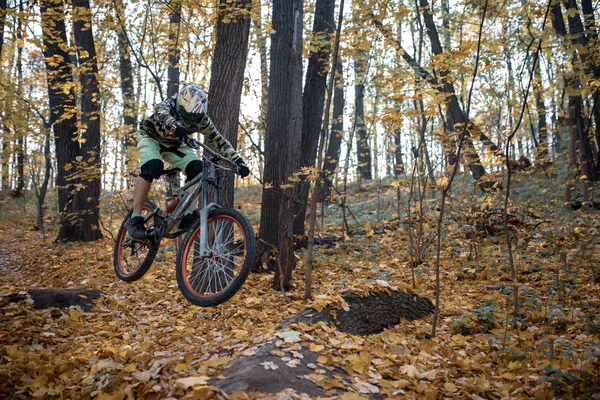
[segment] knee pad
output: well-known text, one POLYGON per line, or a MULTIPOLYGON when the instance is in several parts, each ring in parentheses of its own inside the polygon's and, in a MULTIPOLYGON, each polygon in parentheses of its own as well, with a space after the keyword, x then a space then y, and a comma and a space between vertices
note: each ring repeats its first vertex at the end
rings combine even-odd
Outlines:
POLYGON ((194 160, 190 162, 189 162, 185 169, 186 178, 186 182, 187 182, 193 179, 197 176, 202 172, 202 162, 199 160, 194 160))
POLYGON ((164 164, 162 160, 158 159, 152 159, 145 163, 140 167, 141 171, 139 176, 149 182, 151 182, 155 179, 160 178, 164 169, 164 164))

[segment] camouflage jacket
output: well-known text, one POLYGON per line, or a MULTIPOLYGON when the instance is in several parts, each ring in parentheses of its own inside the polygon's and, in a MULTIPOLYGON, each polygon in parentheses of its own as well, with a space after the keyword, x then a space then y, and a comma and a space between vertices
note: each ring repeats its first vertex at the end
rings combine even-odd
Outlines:
MULTIPOLYGON (((173 125, 178 119, 178 114, 176 110, 176 95, 159 103, 154 106, 154 113, 142 119, 139 126, 142 135, 146 135, 162 144, 170 147, 179 144, 179 140, 172 132, 173 125)), ((206 136, 214 147, 219 153, 228 159, 235 162, 240 157, 227 139, 222 136, 207 115, 202 122, 196 126, 189 127, 191 133, 199 132, 206 136)), ((182 123, 185 127, 187 124, 182 123)))

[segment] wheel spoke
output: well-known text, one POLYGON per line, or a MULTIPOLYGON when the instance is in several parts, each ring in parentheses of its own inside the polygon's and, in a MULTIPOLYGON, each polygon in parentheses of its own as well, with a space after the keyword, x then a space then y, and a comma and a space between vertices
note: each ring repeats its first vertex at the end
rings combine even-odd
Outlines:
POLYGON ((193 243, 189 244, 184 266, 186 273, 188 287, 199 296, 210 297, 222 292, 233 282, 242 269, 245 258, 245 234, 241 226, 235 219, 225 215, 221 215, 209 220, 207 234, 209 257, 201 257, 200 250, 200 234, 199 230, 194 234, 193 243))
MULTIPOLYGON (((122 224, 115 248, 115 257, 114 264, 117 274, 121 279, 129 282, 141 278, 150 266, 155 256, 158 247, 158 243, 152 243, 147 239, 142 242, 133 240, 127 233, 122 224)), ((147 201, 142 211, 142 215, 147 215, 153 210, 155 206, 147 201)), ((154 222, 151 218, 147 223, 147 228, 152 229, 154 222)))

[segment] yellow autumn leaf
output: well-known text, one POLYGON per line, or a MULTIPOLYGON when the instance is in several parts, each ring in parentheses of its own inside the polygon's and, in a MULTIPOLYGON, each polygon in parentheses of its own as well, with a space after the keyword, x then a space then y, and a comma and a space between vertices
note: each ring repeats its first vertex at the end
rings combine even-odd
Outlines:
POLYGON ((420 375, 420 372, 415 366, 411 365, 402 365, 404 366, 400 367, 400 371, 404 374, 409 376, 410 377, 416 377, 420 375))
POLYGON ((324 346, 315 344, 316 343, 310 343, 309 348, 312 351, 316 353, 318 353, 324 350, 324 346))
POLYGON ((457 389, 456 385, 454 383, 450 382, 445 382, 444 385, 444 390, 450 392, 455 392, 457 389))
POLYGON ((219 357, 215 358, 205 361, 202 362, 202 364, 208 367, 216 367, 224 365, 230 362, 232 357, 228 356, 222 356, 224 357, 219 357))
POLYGON ((21 356, 25 353, 16 346, 10 346, 8 350, 8 355, 11 359, 15 360, 21 357, 21 356))
POLYGON ((136 364, 132 363, 132 364, 127 365, 122 371, 126 373, 130 373, 138 371, 137 370, 137 368, 136 364))
POLYGON ((176 373, 177 372, 182 372, 187 370, 191 368, 190 367, 188 364, 184 363, 180 363, 176 365, 174 369, 176 373))
POLYGON ((347 392, 340 396, 341 400, 368 400, 368 397, 366 396, 361 395, 357 393, 351 392, 347 392))
POLYGON ((502 378, 509 380, 515 380, 517 379, 515 375, 515 374, 507 372, 506 372, 502 374, 502 378))
POLYGON ((520 362, 516 361, 511 361, 508 366, 508 369, 512 371, 520 369, 522 366, 520 362))
POLYGON ((180 378, 176 380, 176 386, 181 387, 179 388, 187 389, 194 386, 199 385, 204 386, 202 385, 207 385, 210 379, 210 377, 206 376, 194 376, 192 377, 180 378))
POLYGON ((466 343, 466 337, 462 335, 458 334, 452 336, 452 344, 460 347, 465 345, 466 343))
POLYGON ((116 391, 117 392, 111 394, 103 392, 100 392, 95 399, 100 400, 121 400, 127 397, 127 394, 126 394, 124 389, 120 388, 120 389, 116 391))

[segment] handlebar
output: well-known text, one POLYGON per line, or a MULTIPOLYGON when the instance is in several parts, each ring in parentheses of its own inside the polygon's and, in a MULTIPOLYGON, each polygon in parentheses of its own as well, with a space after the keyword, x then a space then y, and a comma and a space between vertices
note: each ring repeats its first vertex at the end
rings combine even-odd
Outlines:
POLYGON ((202 150, 207 152, 217 161, 223 160, 233 166, 236 166, 236 164, 230 160, 222 156, 201 142, 198 141, 193 138, 188 136, 184 136, 181 140, 186 145, 194 149, 198 150, 202 149, 202 150))

